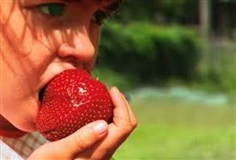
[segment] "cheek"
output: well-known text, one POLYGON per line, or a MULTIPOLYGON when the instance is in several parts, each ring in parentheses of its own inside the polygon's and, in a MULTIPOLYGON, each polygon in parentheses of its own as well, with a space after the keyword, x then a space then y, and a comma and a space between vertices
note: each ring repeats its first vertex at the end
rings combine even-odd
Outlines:
POLYGON ((51 56, 52 49, 47 41, 43 39, 43 37, 40 32, 36 35, 37 28, 30 24, 29 20, 30 16, 23 12, 16 9, 14 13, 13 11, 10 15, 3 16, 3 19, 1 19, 1 23, 3 23, 2 32, 4 41, 3 48, 4 59, 8 66, 16 75, 20 75, 24 74, 28 75, 36 70, 41 71, 37 69, 41 68, 46 67, 46 63, 52 59, 48 56, 51 56), (9 17, 6 21, 4 17, 9 17))
POLYGON ((97 48, 99 43, 100 37, 101 27, 97 25, 92 23, 90 29, 90 37, 95 47, 97 48))
POLYGON ((92 43, 94 44, 96 51, 96 53, 94 54, 96 54, 92 63, 92 68, 96 60, 97 56, 97 51, 100 39, 101 29, 101 27, 96 25, 97 24, 91 24, 96 26, 92 27, 91 31, 91 35, 92 43))
POLYGON ((10 6, 6 7, 4 13, 1 13, 1 29, 5 39, 9 44, 15 52, 19 52, 20 50, 24 50, 24 52, 22 52, 26 57, 28 53, 29 53, 32 47, 33 39, 34 35, 33 37, 32 31, 27 19, 28 19, 28 15, 20 9, 18 4, 12 4, 11 8, 10 6))

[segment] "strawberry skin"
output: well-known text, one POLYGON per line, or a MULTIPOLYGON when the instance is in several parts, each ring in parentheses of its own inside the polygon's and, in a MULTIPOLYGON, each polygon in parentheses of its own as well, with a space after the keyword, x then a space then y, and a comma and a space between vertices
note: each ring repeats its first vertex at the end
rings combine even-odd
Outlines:
POLYGON ((36 128, 44 137, 50 141, 58 140, 67 136, 73 133, 80 128, 88 123, 98 120, 104 120, 110 123, 112 122, 113 112, 113 104, 109 93, 105 85, 97 80, 93 79, 87 71, 80 69, 70 69, 72 70, 67 70, 58 75, 47 85, 41 106, 38 115, 36 119, 36 128))

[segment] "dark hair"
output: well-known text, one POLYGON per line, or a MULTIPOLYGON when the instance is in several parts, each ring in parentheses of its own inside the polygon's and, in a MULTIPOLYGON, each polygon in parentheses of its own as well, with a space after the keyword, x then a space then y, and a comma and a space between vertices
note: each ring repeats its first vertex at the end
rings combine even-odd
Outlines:
POLYGON ((121 5, 122 4, 124 0, 108 0, 112 2, 106 7, 105 8, 107 11, 112 12, 116 11, 121 5))

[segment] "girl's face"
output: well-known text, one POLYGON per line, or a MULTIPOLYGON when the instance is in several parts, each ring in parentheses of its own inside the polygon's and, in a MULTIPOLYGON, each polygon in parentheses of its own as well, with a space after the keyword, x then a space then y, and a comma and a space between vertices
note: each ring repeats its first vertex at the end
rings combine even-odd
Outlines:
POLYGON ((104 18, 108 13, 104 9, 109 5, 110 1, 88 0, 8 0, 1 2, 0 11, 1 20, 0 18, 1 31, 0 35, 1 75, 1 105, 0 112, 3 117, 17 128, 26 131, 33 131, 35 128, 35 119, 40 105, 39 94, 43 87, 56 75, 65 70, 79 67, 90 71, 96 59, 96 49, 98 44, 100 28, 100 24, 104 18))

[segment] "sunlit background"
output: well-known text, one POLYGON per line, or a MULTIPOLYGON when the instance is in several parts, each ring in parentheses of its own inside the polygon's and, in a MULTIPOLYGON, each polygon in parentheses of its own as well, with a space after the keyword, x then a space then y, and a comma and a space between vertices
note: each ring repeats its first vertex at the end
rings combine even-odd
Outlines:
POLYGON ((109 86, 117 85, 125 93, 139 120, 139 126, 131 136, 116 153, 114 158, 120 160, 137 160, 141 159, 150 160, 192 160, 236 160, 236 154, 236 0, 125 0, 124 4, 116 15, 104 24, 97 63, 93 74, 109 86))

